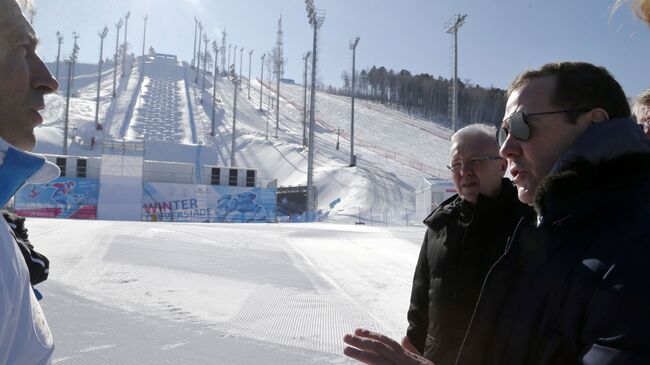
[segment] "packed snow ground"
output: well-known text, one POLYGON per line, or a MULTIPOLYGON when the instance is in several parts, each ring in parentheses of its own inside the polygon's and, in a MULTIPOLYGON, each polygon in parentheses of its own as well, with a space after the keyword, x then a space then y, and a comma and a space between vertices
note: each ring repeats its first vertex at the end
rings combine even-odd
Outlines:
POLYGON ((342 336, 359 326, 378 330, 397 338, 404 336, 411 280, 424 228, 411 227, 397 228, 328 224, 197 224, 29 219, 31 241, 51 259, 50 279, 38 287, 45 297, 41 302, 53 333, 56 347, 53 364, 342 364, 353 363, 342 356, 342 336))

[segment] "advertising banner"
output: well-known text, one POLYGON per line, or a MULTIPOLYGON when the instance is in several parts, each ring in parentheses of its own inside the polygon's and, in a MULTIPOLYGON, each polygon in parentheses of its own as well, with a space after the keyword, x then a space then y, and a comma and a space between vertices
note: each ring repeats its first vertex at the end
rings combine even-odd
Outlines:
POLYGON ((29 184, 23 187, 15 196, 15 212, 20 215, 30 217, 64 218, 77 219, 96 219, 97 215, 97 201, 99 189, 99 181, 94 179, 60 177, 46 184, 29 184))
POLYGON ((143 187, 142 220, 147 221, 204 222, 248 223, 257 222, 275 222, 276 198, 276 188, 243 187, 212 185, 196 185, 161 183, 149 183, 145 182, 143 187))

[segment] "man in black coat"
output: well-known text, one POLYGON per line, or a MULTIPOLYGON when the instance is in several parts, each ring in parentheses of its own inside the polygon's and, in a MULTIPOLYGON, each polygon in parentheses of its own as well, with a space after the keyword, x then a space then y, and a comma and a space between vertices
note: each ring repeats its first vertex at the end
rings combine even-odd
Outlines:
MULTIPOLYGON (((489 271, 456 363, 476 365, 501 364, 583 364, 591 365, 650 364, 650 226, 646 220, 650 215, 650 140, 630 117, 630 110, 624 92, 606 69, 586 63, 549 63, 539 69, 525 72, 514 81, 509 90, 505 117, 499 132, 500 155, 508 160, 520 200, 537 208, 537 220, 520 222, 505 253, 489 271)), ((431 364, 427 360, 409 352, 385 336, 360 329, 343 339, 351 346, 344 350, 344 354, 369 364, 431 364)))
POLYGON ((428 227, 420 253, 414 276, 408 318, 409 326, 402 345, 417 352, 438 365, 454 364, 469 323, 484 279, 489 269, 504 252, 507 241, 521 217, 534 215, 533 209, 517 200, 517 191, 510 180, 503 178, 507 165, 505 160, 498 155, 498 147, 494 139, 496 128, 483 124, 473 124, 458 131, 451 137, 450 160, 449 168, 458 194, 445 201, 423 221, 428 227))

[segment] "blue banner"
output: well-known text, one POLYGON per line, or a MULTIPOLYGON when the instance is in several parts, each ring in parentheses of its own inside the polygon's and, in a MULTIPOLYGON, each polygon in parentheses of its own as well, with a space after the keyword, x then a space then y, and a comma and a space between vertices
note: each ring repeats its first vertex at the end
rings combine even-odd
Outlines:
POLYGON ((207 222, 247 223, 258 222, 275 222, 276 198, 276 188, 241 187, 210 185, 193 185, 145 182, 143 186, 142 220, 147 221, 207 222))
POLYGON ((20 215, 31 217, 66 218, 79 219, 96 219, 99 184, 98 180, 92 179, 60 177, 46 184, 29 184, 23 187, 15 196, 15 212, 20 215))

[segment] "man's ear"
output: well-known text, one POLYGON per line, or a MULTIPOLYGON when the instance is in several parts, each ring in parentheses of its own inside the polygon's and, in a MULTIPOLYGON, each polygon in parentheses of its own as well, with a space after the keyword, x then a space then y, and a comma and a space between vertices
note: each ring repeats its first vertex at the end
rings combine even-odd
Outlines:
POLYGON ((593 123, 597 123, 608 120, 610 119, 608 113, 602 108, 598 107, 593 109, 586 113, 586 114, 589 118, 587 119, 593 123))
POLYGON ((506 159, 502 159, 500 165, 500 167, 501 175, 504 176, 507 170, 508 165, 508 161, 506 159))

